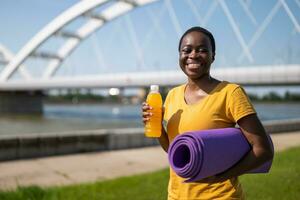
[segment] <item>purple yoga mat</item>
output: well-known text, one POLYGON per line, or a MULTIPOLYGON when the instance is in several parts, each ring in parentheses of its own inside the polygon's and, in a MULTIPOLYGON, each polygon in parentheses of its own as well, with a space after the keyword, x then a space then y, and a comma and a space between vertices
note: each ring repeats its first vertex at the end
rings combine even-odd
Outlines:
MULTIPOLYGON (((189 132, 176 136, 169 148, 168 153, 169 162, 173 170, 180 176, 188 179, 184 182, 193 182, 223 172, 238 162, 251 148, 248 142, 239 128, 224 128, 222 129, 216 129, 197 131, 189 132)), ((250 171, 249 173, 265 173, 269 171, 272 161, 269 161, 258 168, 250 171)), ((273 147, 270 137, 268 136, 271 143, 273 147)))

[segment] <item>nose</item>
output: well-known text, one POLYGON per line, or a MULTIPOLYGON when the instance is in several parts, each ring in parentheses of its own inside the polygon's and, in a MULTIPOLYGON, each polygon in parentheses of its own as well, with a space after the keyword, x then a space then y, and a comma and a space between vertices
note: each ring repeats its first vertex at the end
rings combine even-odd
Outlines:
POLYGON ((199 56, 199 52, 195 50, 192 50, 189 55, 189 57, 194 58, 199 56))

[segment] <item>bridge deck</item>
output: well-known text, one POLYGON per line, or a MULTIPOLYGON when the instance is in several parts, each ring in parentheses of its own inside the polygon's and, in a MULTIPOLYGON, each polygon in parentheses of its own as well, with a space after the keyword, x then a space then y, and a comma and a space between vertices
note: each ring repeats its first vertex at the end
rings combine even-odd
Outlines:
MULTIPOLYGON (((4 91, 6 90, 10 91, 21 90, 42 90, 64 88, 99 88, 122 87, 144 87, 153 84, 157 84, 161 86, 172 86, 181 84, 186 82, 186 77, 183 72, 178 70, 174 71, 139 72, 116 74, 107 74, 87 76, 63 77, 55 77, 47 79, 39 78, 41 79, 21 80, 11 80, 3 82, 0 82, 0 90, 4 91)), ((255 66, 230 68, 214 69, 211 70, 211 74, 216 78, 244 85, 300 85, 300 65, 283 65, 281 66, 255 66)))

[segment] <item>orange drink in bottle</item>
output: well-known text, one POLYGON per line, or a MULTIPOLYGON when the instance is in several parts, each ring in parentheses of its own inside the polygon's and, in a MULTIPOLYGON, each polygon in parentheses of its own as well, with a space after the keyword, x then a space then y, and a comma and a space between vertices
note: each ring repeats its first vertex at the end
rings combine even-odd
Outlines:
POLYGON ((162 126, 162 98, 160 93, 159 92, 159 86, 157 85, 151 85, 150 87, 150 91, 147 97, 146 101, 152 108, 152 109, 148 111, 152 113, 152 116, 148 117, 150 118, 149 121, 146 122, 145 127, 145 133, 146 137, 159 137, 161 136, 162 126))

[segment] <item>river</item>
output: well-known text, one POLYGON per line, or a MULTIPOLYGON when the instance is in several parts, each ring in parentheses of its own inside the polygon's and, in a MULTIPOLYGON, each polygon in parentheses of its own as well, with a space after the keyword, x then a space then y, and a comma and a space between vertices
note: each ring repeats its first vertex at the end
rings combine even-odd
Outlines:
MULTIPOLYGON (((141 112, 140 105, 112 105, 90 104, 81 104, 77 105, 69 104, 44 104, 44 112, 43 116, 0 116, 0 135, 25 134, 29 134, 33 133, 36 134, 55 133, 68 131, 113 128, 142 127, 141 118, 141 112)), ((286 119, 300 118, 300 102, 295 103, 253 103, 258 113, 259 117, 262 121, 286 119)))

